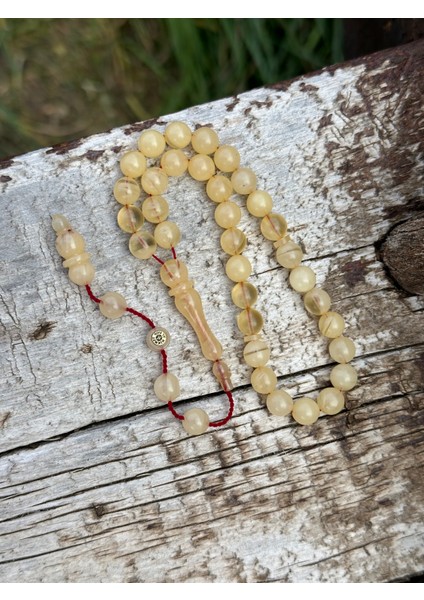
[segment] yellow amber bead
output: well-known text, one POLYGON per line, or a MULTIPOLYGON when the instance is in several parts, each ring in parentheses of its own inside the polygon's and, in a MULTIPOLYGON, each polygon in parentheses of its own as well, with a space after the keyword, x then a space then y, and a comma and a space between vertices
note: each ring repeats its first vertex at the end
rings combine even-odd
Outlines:
POLYGON ((158 224, 155 229, 154 234, 154 238, 157 244, 161 247, 165 249, 169 249, 176 246, 180 242, 181 238, 181 233, 179 227, 173 222, 169 221, 165 221, 158 224))
POLYGON ((215 166, 213 160, 208 156, 204 154, 195 154, 190 160, 188 166, 188 170, 193 179, 200 181, 206 181, 212 177, 215 173, 215 166))
POLYGON ((137 151, 130 151, 123 155, 120 161, 120 167, 123 174, 128 177, 133 178, 141 177, 145 170, 147 166, 147 162, 145 156, 141 152, 137 151))
POLYGON ((345 322, 343 318, 339 313, 330 311, 320 317, 319 324, 319 328, 321 333, 325 336, 331 338, 336 338, 340 336, 343 332, 345 328, 345 322))
POLYGON ((168 372, 162 374, 155 380, 154 385, 154 391, 159 400, 166 402, 173 401, 180 395, 180 387, 178 378, 173 374, 168 372))
POLYGON ((234 282, 238 282, 245 281, 251 274, 252 270, 252 266, 249 260, 245 256, 241 255, 234 255, 229 258, 227 262, 225 267, 227 276, 234 282))
POLYGON ((275 390, 277 383, 277 378, 274 372, 270 367, 263 366, 257 368, 252 372, 251 377, 251 382, 253 389, 257 392, 261 394, 269 394, 275 390))
POLYGON ((247 244, 247 240, 245 235, 240 229, 232 227, 228 229, 222 233, 220 240, 221 246, 224 251, 228 254, 232 255, 241 254, 244 250, 247 244))
POLYGON ((315 287, 304 295, 304 304, 307 311, 312 314, 318 316, 322 315, 329 310, 331 305, 331 301, 330 297, 326 291, 320 288, 315 287))
POLYGON ((216 207, 214 215, 217 224, 221 227, 225 229, 234 228, 239 222, 241 218, 241 210, 239 206, 235 203, 231 201, 226 201, 221 203, 216 207))
POLYGON ((133 179, 128 177, 123 177, 116 181, 113 192, 115 198, 120 204, 127 205, 133 204, 137 201, 140 196, 141 191, 139 186, 137 182, 133 179))
POLYGON ((216 151, 214 155, 214 161, 218 169, 223 172, 232 172, 239 168, 240 162, 240 155, 238 151, 235 147, 228 145, 224 145, 219 147, 216 151))
POLYGON ((156 167, 151 167, 146 169, 141 179, 141 184, 143 189, 147 194, 152 195, 158 195, 162 194, 167 190, 168 186, 168 177, 164 170, 160 168, 156 167))
POLYGON ((276 259, 279 264, 285 268, 293 269, 300 265, 303 258, 303 254, 302 250, 299 245, 289 240, 288 242, 278 247, 276 254, 276 259))
POLYGON ((123 315, 126 311, 127 305, 125 298, 121 294, 114 292, 108 292, 99 298, 101 301, 99 305, 100 312, 106 317, 110 319, 116 319, 123 315))
POLYGON ((91 283, 94 278, 95 270, 91 262, 86 262, 83 264, 81 264, 70 267, 68 274, 71 281, 76 284, 81 286, 86 285, 91 283))
POLYGON ((191 435, 199 435, 205 432, 209 425, 209 418, 206 412, 201 409, 197 408, 193 408, 187 410, 184 414, 184 419, 182 422, 183 427, 186 432, 191 435))
POLYGON ((192 135, 191 144, 196 153, 208 155, 214 153, 218 147, 219 143, 218 136, 214 130, 208 127, 201 127, 195 131, 192 135))
POLYGON ((344 397, 343 393, 339 390, 333 387, 329 387, 322 390, 319 394, 317 400, 318 406, 320 410, 326 414, 333 415, 339 413, 344 407, 344 397))
POLYGON ((300 266, 293 269, 290 274, 289 279, 290 284, 294 290, 298 292, 303 293, 307 292, 312 289, 315 285, 316 281, 315 273, 311 268, 304 266, 300 266))
POLYGON ((266 191, 256 190, 248 196, 246 205, 248 210, 253 216, 258 217, 263 217, 267 215, 271 212, 273 204, 272 198, 266 191))
POLYGON ((71 229, 72 230, 64 230, 57 236, 56 243, 56 248, 60 256, 66 259, 83 253, 85 248, 85 243, 83 237, 77 232, 71 229))
POLYGON ((306 397, 302 397, 295 401, 293 406, 292 415, 295 420, 299 423, 303 425, 310 425, 317 421, 319 414, 319 408, 317 404, 313 399, 306 397))
POLYGON ((144 222, 144 218, 141 210, 137 207, 133 205, 129 205, 127 206, 123 206, 119 211, 117 217, 118 224, 120 228, 124 231, 128 233, 133 233, 137 231, 142 227, 144 222))
POLYGON ((266 401, 267 407, 270 413, 276 416, 285 416, 289 415, 292 411, 293 407, 293 400, 291 396, 286 392, 282 390, 274 390, 269 396, 268 394, 266 401))
POLYGON ((262 316, 260 312, 252 308, 247 308, 237 315, 237 324, 240 331, 245 335, 251 335, 259 333, 263 327, 263 320, 262 316))
POLYGON ((229 199, 229 198, 233 192, 231 181, 226 177, 221 175, 217 175, 210 178, 207 183, 206 188, 206 192, 209 198, 213 201, 219 203, 223 202, 229 199))
POLYGON ((169 212, 169 207, 168 203, 165 198, 159 195, 155 195, 157 196, 152 196, 145 199, 142 205, 142 214, 146 220, 152 223, 159 223, 167 219, 169 212))
POLYGON ((252 367, 261 367, 266 365, 269 360, 270 356, 270 350, 268 345, 262 340, 254 340, 247 343, 244 349, 243 353, 244 359, 247 364, 252 367))
POLYGON ((72 229, 72 228, 69 222, 66 217, 60 214, 56 214, 52 215, 52 227, 56 233, 61 233, 63 230, 68 229, 72 229))
POLYGON ((161 155, 165 149, 165 145, 166 145, 164 136, 159 132, 155 130, 151 129, 143 132, 140 137, 138 141, 138 147, 141 152, 147 157, 151 158, 155 158, 161 155))
POLYGON ((136 258, 143 259, 148 259, 155 253, 156 249, 156 243, 154 237, 148 232, 143 230, 139 230, 130 237, 129 243, 129 247, 130 251, 136 258))
POLYGON ((173 148, 184 148, 190 144, 192 133, 188 125, 183 122, 179 121, 175 121, 168 124, 165 129, 165 139, 169 146, 173 148))
POLYGON ((262 234, 266 239, 274 241, 278 240, 286 235, 287 231, 287 223, 283 216, 277 213, 270 213, 262 219, 260 227, 262 234))
POLYGON ((184 282, 188 280, 188 270, 186 265, 181 261, 177 259, 170 259, 161 266, 160 271, 160 276, 163 283, 169 287, 173 288, 180 283, 184 282))
POLYGON ((355 357, 356 351, 355 345, 353 341, 349 338, 344 336, 340 336, 332 340, 329 346, 329 353, 333 360, 339 363, 348 363, 355 357))
POLYGON ((164 153, 161 158, 161 166, 165 173, 169 176, 179 177, 185 173, 188 167, 188 159, 182 150, 177 149, 173 149, 164 153))
POLYGON ((239 194, 245 195, 250 194, 256 189, 256 175, 251 169, 247 168, 239 168, 234 171, 231 178, 231 182, 235 191, 239 194))
POLYGON ((352 389, 357 383, 357 373, 355 369, 349 364, 337 364, 332 370, 330 374, 330 379, 333 386, 337 389, 344 391, 348 391, 352 389))
POLYGON ((252 306, 257 302, 258 293, 256 287, 250 283, 245 281, 241 281, 234 286, 231 292, 231 295, 233 303, 240 308, 244 309, 252 306))

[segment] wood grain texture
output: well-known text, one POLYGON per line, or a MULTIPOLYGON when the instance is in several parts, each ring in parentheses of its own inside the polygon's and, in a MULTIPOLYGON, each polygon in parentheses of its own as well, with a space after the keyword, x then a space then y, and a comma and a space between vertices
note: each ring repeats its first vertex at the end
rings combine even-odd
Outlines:
MULTIPOLYGON (((423 466, 424 418, 424 299, 397 286, 381 259, 381 246, 392 227, 423 209, 423 43, 416 43, 319 72, 310 76, 197 107, 147 123, 139 123, 0 163, 2 221, 0 284, 1 311, 0 496, 0 581, 388 581, 424 571, 424 489, 423 466), (303 428, 286 419, 271 418, 249 385, 249 369, 240 361, 243 343, 238 331, 213 211, 201 185, 184 176, 170 188, 171 218, 180 224, 184 237, 178 249, 201 293, 211 326, 223 345, 235 386, 236 416, 226 428, 190 439, 152 395, 152 381, 160 371, 159 360, 144 347, 145 326, 130 317, 106 322, 82 290, 70 284, 55 249, 49 215, 62 211, 85 237, 97 271, 93 292, 121 291, 131 306, 142 309, 174 334, 170 349, 170 369, 181 379, 182 410, 194 401, 216 419, 225 414, 226 403, 194 338, 157 277, 157 265, 139 262, 128 254, 127 240, 115 223, 117 207, 111 193, 122 151, 134 147, 140 131, 153 124, 159 129, 176 116, 193 126, 211 123, 223 142, 237 145, 244 164, 255 169, 260 186, 272 194, 276 210, 285 214, 294 238, 303 244, 310 264, 348 322, 348 332, 358 343, 359 386, 349 394, 347 410, 335 417, 321 417, 314 427, 303 428)), ((312 394, 327 385, 331 362, 314 320, 305 314, 301 300, 287 286, 287 274, 275 263, 273 246, 260 236, 258 223, 244 214, 242 224, 250 240, 246 254, 252 261, 274 367, 282 384, 296 395, 312 394)))

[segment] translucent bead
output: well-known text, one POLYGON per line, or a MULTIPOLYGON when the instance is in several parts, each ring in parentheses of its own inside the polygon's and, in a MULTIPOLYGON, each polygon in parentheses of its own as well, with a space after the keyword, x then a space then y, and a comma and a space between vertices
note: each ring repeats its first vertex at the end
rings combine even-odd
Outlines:
POLYGON ((236 228, 230 228, 223 232, 220 239, 221 247, 227 254, 232 255, 241 254, 244 250, 246 246, 247 242, 246 236, 240 229, 236 228))
POLYGON ((110 319, 116 319, 123 315, 126 311, 127 305, 125 298, 121 294, 114 292, 108 292, 100 297, 101 303, 100 301, 99 308, 100 312, 106 317, 110 319))
POLYGON ((331 301, 330 297, 326 291, 320 288, 315 287, 304 295, 304 304, 307 311, 312 314, 317 316, 322 315, 329 310, 331 305, 331 301))
POLYGON ((235 147, 228 145, 224 145, 219 147, 216 151, 214 155, 214 159, 216 166, 220 171, 225 172, 232 172, 239 168, 240 162, 240 155, 238 151, 235 147))
POLYGON ((58 236, 56 240, 56 248, 60 256, 66 259, 80 254, 84 252, 85 244, 83 237, 77 232, 73 230, 64 230, 58 236))
POLYGON ((162 194, 167 191, 168 185, 168 177, 164 170, 160 168, 156 167, 151 167, 146 169, 141 179, 141 184, 143 189, 147 194, 152 195, 158 195, 162 194))
POLYGON ((142 214, 146 220, 152 223, 159 223, 166 220, 169 214, 169 207, 168 203, 165 198, 159 195, 151 196, 145 199, 142 205, 142 214))
POLYGON ((180 283, 184 282, 188 280, 188 270, 186 265, 181 261, 177 259, 170 259, 161 266, 160 271, 160 276, 163 283, 169 287, 173 288, 180 283))
POLYGON ((245 195, 250 194, 256 189, 256 175, 251 169, 247 168, 239 168, 234 171, 231 178, 231 182, 235 191, 239 194, 245 195))
POLYGON ((69 222, 66 217, 60 214, 54 214, 52 217, 52 227, 56 233, 61 233, 63 230, 72 228, 69 222))
POLYGON ((260 312, 252 308, 247 308, 237 315, 237 324, 240 331, 245 335, 251 335, 259 333, 263 327, 263 318, 260 312))
POLYGON ((179 177, 185 173, 188 167, 188 159, 182 150, 177 149, 173 149, 166 152, 162 155, 161 162, 161 166, 165 173, 169 176, 179 177))
POLYGON ((244 349, 243 354, 245 361, 249 366, 254 367, 261 367, 266 365, 269 360, 270 356, 270 350, 268 345, 262 340, 255 340, 247 343, 244 349))
POLYGON ((204 154, 195 154, 190 160, 188 166, 188 170, 193 179, 200 181, 206 181, 212 177, 215 173, 215 166, 213 160, 208 156, 204 154))
POLYGON ((329 346, 329 352, 334 361, 341 363, 348 363, 355 357, 356 351, 355 345, 353 341, 349 338, 344 336, 340 336, 332 340, 329 346))
POLYGON ((193 408, 187 410, 184 414, 184 419, 182 422, 183 427, 186 432, 191 435, 199 435, 205 432, 209 425, 209 418, 206 412, 201 409, 197 408, 193 408))
POLYGON ((257 368, 252 372, 251 377, 251 382, 253 389, 257 392, 261 394, 269 394, 276 389, 277 382, 277 378, 274 372, 270 367, 263 366, 257 368))
POLYGON ((227 229, 235 227, 239 222, 241 218, 241 210, 239 206, 235 203, 231 201, 226 201, 221 203, 216 207, 214 215, 217 224, 222 228, 227 229))
POLYGON ((302 250, 299 245, 291 241, 289 241, 282 245, 277 248, 276 257, 278 263, 285 268, 293 269, 300 265, 303 258, 303 254, 302 250))
POLYGON ((278 240, 282 238, 286 235, 287 231, 287 223, 283 216, 277 213, 270 213, 262 219, 260 227, 262 234, 266 239, 274 241, 278 240))
POLYGON ((87 263, 77 265, 70 267, 68 273, 70 280, 74 283, 78 285, 86 285, 91 283, 94 278, 95 270, 91 262, 85 262, 87 263))
POLYGON ((237 282, 245 281, 251 274, 252 270, 252 266, 249 260, 245 256, 241 255, 234 255, 229 258, 227 262, 225 267, 226 273, 230 280, 237 282))
POLYGON ((258 293, 256 287, 250 283, 245 281, 241 281, 232 288, 231 295, 233 303, 240 308, 244 309, 252 306, 257 302, 258 293))
POLYGON ((141 191, 138 183, 133 179, 128 177, 124 177, 117 180, 114 186, 113 192, 115 198, 120 204, 127 205, 133 204, 137 201, 140 196, 141 191))
POLYGON ((302 397, 295 401, 293 406, 292 415, 295 420, 299 423, 303 425, 310 425, 317 421, 319 417, 319 408, 317 404, 313 399, 306 397, 302 397))
POLYGON ((230 369, 229 368, 225 361, 220 360, 216 360, 213 364, 213 373, 219 382, 222 388, 226 391, 231 390, 233 386, 232 386, 230 369))
POLYGON ((120 161, 120 167, 123 174, 128 177, 133 178, 141 177, 145 170, 147 166, 147 162, 145 156, 141 152, 137 151, 130 151, 123 155, 120 161))
POLYGON ((336 338, 340 336, 343 332, 345 328, 345 322, 343 318, 339 313, 330 311, 320 317, 319 322, 319 328, 321 333, 325 336, 329 338, 336 338))
POLYGON ((332 370, 330 375, 330 379, 333 386, 338 389, 344 391, 348 391, 352 389, 357 383, 357 372, 351 365, 347 364, 337 364, 332 370))
POLYGON ((122 207, 119 211, 117 217, 118 224, 120 228, 124 231, 128 233, 133 233, 139 230, 143 226, 144 222, 144 218, 141 210, 137 207, 133 205, 128 205, 122 207))
POLYGON ((89 262, 90 258, 90 254, 86 252, 81 253, 83 254, 79 254, 71 257, 62 262, 63 266, 63 267, 68 268, 89 262))
POLYGON ((157 247, 154 237, 148 232, 144 230, 139 230, 130 237, 129 243, 129 247, 130 251, 136 258, 143 259, 147 259, 151 257, 155 252, 157 247))
POLYGON ((176 148, 184 148, 190 144, 192 133, 188 125, 183 122, 179 121, 175 121, 168 124, 165 129, 165 139, 169 146, 176 148))
POLYGON ((154 391, 158 399, 167 403, 170 401, 174 401, 180 394, 180 387, 178 378, 173 374, 169 372, 164 373, 157 378, 154 383, 154 391))
POLYGON ((293 289, 301 293, 304 293, 312 289, 315 285, 316 281, 316 277, 314 272, 311 268, 304 266, 300 266, 293 269, 290 274, 289 279, 290 284, 293 289))
POLYGON ((320 410, 326 414, 334 415, 340 412, 344 407, 344 397, 343 393, 339 390, 333 387, 329 387, 322 390, 319 394, 317 400, 318 406, 320 410))
POLYGON ((271 212, 272 208, 273 202, 271 197, 266 191, 256 190, 249 195, 247 199, 247 209, 253 216, 258 217, 263 217, 267 215, 271 212))
POLYGON ((200 154, 204 154, 208 155, 213 153, 217 150, 219 143, 218 136, 214 130, 208 127, 201 127, 195 131, 192 135, 192 141, 191 139, 192 146, 195 151, 200 154))
POLYGON ((155 158, 161 155, 165 149, 165 145, 166 145, 164 136, 159 132, 155 130, 151 129, 143 132, 140 137, 138 141, 138 148, 146 157, 155 158))
POLYGON ((219 203, 228 200, 233 192, 233 188, 231 182, 227 177, 221 175, 217 175, 210 178, 207 183, 206 188, 206 192, 209 198, 213 201, 219 203))
POLYGON ((150 331, 146 337, 146 341, 147 345, 151 350, 159 352, 164 349, 169 345, 170 341, 170 334, 165 328, 161 327, 155 327, 150 331))
POLYGON ((165 221, 158 224, 155 229, 154 234, 154 238, 157 244, 161 247, 165 249, 169 249, 176 246, 180 242, 181 238, 181 233, 179 227, 173 222, 169 221, 165 221))
POLYGON ((285 416, 289 415, 292 411, 293 407, 293 400, 291 396, 286 392, 282 390, 275 390, 267 397, 266 402, 267 407, 270 413, 276 416, 285 416))

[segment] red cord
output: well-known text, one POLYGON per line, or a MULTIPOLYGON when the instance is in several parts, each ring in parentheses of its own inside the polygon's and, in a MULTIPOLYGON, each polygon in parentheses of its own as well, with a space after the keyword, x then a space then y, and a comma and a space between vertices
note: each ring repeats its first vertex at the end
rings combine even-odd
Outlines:
MULTIPOLYGON (((231 392, 225 389, 229 402, 229 409, 226 417, 219 421, 214 421, 209 423, 209 427, 219 427, 228 423, 232 416, 234 411, 234 401, 231 392)), ((149 324, 150 328, 155 328, 154 322, 148 317, 142 313, 130 307, 126 307, 126 311, 142 319, 149 324)), ((167 402, 168 408, 175 418, 179 420, 184 420, 184 416, 177 412, 174 407, 172 401, 167 402)), ((161 349, 162 361, 162 371, 164 374, 168 372, 167 355, 165 349, 161 349)), ((86 284, 85 288, 91 300, 96 303, 100 303, 102 300, 94 295, 89 284, 86 284)), ((176 259, 176 251, 172 248, 173 255, 176 259)), ((154 256, 157 260, 163 264, 163 261, 154 256)))
POLYGON ((160 258, 153 254, 152 257, 153 258, 162 265, 164 264, 164 260, 163 262, 160 258))
POLYGON ((177 258, 176 252, 174 247, 172 245, 171 250, 174 260, 175 259, 177 258))

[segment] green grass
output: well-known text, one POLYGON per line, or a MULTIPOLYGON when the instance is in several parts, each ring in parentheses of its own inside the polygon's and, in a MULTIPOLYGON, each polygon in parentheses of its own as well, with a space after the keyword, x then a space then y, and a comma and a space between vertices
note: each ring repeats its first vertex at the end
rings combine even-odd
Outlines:
POLYGON ((40 147, 102 131, 118 125, 168 113, 186 107, 237 93, 255 87, 287 79, 341 60, 341 22, 335 19, 0 19, 0 157, 18 154, 40 147))

